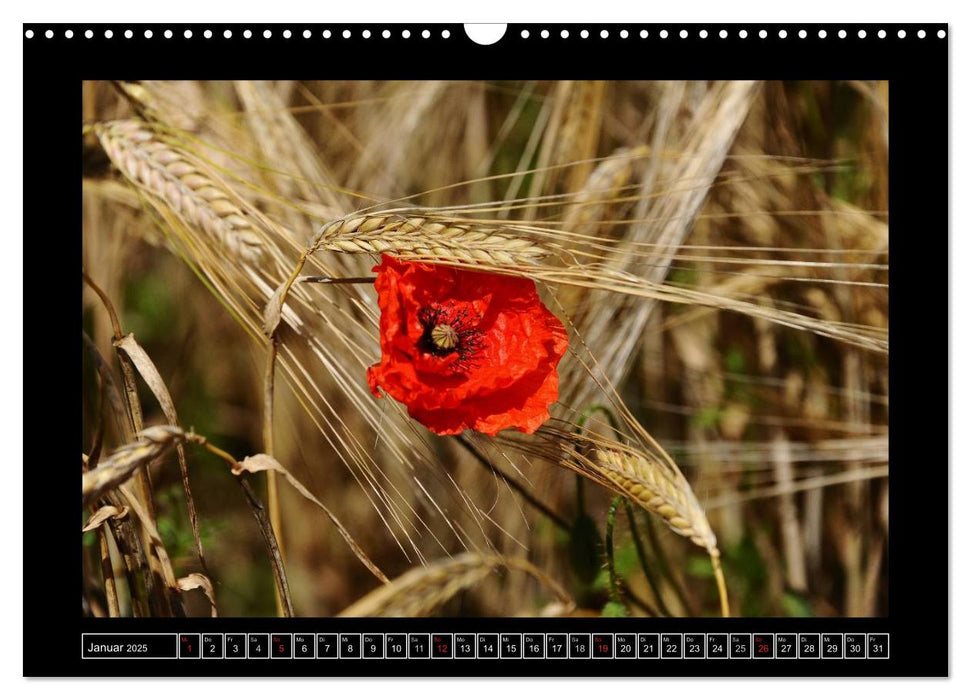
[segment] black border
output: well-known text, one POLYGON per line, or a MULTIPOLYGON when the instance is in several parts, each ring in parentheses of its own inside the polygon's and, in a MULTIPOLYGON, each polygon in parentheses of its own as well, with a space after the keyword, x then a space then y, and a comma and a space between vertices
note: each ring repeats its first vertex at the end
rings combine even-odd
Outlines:
POLYGON ((945 316, 948 279, 938 272, 948 224, 948 41, 936 35, 948 25, 592 24, 509 25, 503 39, 489 47, 469 41, 461 25, 348 25, 266 24, 81 25, 23 25, 35 35, 24 39, 24 234, 27 265, 43 269, 42 289, 30 289, 37 275, 25 275, 25 377, 56 389, 69 407, 79 405, 80 376, 74 364, 57 359, 77 343, 81 141, 77 121, 83 79, 368 79, 877 79, 890 81, 891 305, 891 460, 890 617, 865 619, 467 619, 187 619, 81 619, 76 598, 59 587, 77 571, 78 541, 66 534, 76 529, 77 484, 50 476, 77 460, 77 442, 50 433, 55 402, 25 405, 25 444, 43 445, 44 460, 24 460, 24 513, 33 514, 39 498, 45 502, 44 514, 26 516, 24 535, 24 674, 30 676, 244 675, 373 676, 528 676, 941 676, 949 673, 947 442, 940 413, 927 408, 947 406, 946 345, 927 336, 929 308, 945 316), (78 648, 81 632, 169 632, 627 632, 857 632, 890 634, 890 660, 450 660, 82 661, 78 648), (32 542, 40 529, 51 530, 40 553, 32 542), (40 294, 63 301, 37 309, 40 294), (36 352, 39 343, 56 350, 53 358, 36 352), (936 377, 927 356, 930 352, 939 358, 936 377), (925 513, 940 514, 928 526, 925 513))

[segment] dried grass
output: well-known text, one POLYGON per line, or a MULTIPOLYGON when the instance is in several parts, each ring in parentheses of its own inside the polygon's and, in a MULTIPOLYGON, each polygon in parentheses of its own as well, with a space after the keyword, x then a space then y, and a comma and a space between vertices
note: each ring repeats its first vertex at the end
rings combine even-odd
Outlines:
POLYGON ((496 556, 467 553, 411 570, 400 577, 375 590, 340 613, 339 617, 420 617, 429 615, 459 593, 476 585, 501 568, 521 570, 536 578, 554 592, 564 610, 569 611, 575 604, 563 589, 528 562, 496 556))
POLYGON ((134 120, 98 124, 94 130, 109 157, 129 181, 154 196, 163 200, 190 224, 205 232, 230 254, 248 263, 258 264, 263 255, 260 237, 253 222, 217 175, 186 151, 166 143, 145 124, 134 120))

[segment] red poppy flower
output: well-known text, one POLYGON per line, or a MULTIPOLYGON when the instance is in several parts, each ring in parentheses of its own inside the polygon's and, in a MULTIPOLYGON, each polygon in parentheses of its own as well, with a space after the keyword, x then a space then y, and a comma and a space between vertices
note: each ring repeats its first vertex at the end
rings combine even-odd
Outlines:
POLYGON ((530 434, 550 418, 549 407, 558 397, 558 376, 556 368, 569 343, 563 325, 543 304, 531 279, 472 271, 445 265, 406 262, 384 254, 381 264, 375 267, 380 319, 381 361, 367 370, 371 392, 380 397, 379 388, 407 406, 410 415, 438 434, 457 434, 468 427, 490 435, 511 427, 530 434))

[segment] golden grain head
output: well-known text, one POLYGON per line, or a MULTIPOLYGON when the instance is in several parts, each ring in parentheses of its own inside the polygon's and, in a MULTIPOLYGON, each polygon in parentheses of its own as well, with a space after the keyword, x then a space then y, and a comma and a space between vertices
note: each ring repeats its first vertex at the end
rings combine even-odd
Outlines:
POLYGON ((612 450, 598 450, 594 461, 600 468, 599 473, 615 485, 633 501, 646 510, 660 516, 674 532, 688 538, 697 545, 717 554, 717 541, 703 510, 683 475, 673 473, 668 467, 640 452, 612 450))
POLYGON ((186 221, 209 234, 211 243, 222 248, 243 263, 258 264, 264 254, 261 238, 252 219, 239 204, 237 196, 197 157, 164 139, 145 123, 135 120, 122 120, 96 125, 95 132, 111 161, 131 183, 151 195, 156 206, 166 206, 186 221))
POLYGON ((482 263, 504 266, 529 266, 551 253, 548 247, 509 227, 480 226, 468 221, 442 220, 426 215, 414 215, 409 212, 396 212, 354 217, 334 222, 323 228, 318 244, 321 249, 351 253, 388 253, 403 257, 412 257, 469 263, 482 263))

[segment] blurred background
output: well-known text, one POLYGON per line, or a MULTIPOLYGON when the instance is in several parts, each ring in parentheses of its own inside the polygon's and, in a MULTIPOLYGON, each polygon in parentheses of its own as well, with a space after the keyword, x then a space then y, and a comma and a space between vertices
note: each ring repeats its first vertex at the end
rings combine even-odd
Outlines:
MULTIPOLYGON (((488 218, 532 222, 618 242, 615 266, 629 266, 625 245, 663 245, 652 268, 638 271, 662 282, 802 314, 834 328, 885 332, 888 324, 888 84, 876 82, 711 83, 707 82, 85 82, 83 124, 141 118, 205 162, 237 197, 304 246, 324 222, 390 200, 424 207, 464 207, 485 203, 488 218)), ((688 479, 717 536, 734 615, 750 616, 870 616, 887 614, 888 354, 722 308, 660 302, 562 287, 543 290, 556 314, 570 318, 637 421, 668 451, 688 479)), ((472 440, 548 510, 538 509, 454 439, 437 438, 415 424, 402 433, 424 457, 411 461, 376 441, 383 421, 400 421, 384 399, 361 416, 345 384, 367 393, 363 368, 378 360, 372 291, 361 289, 361 310, 333 323, 360 325, 363 351, 338 346, 327 362, 346 362, 347 375, 328 375, 325 361, 293 352, 291 376, 277 383, 274 454, 340 521, 389 577, 464 551, 493 551, 528 561, 570 593, 582 615, 714 615, 719 609, 708 555, 651 515, 619 508, 612 522, 613 560, 624 591, 619 597, 608 579, 604 545, 612 493, 548 461, 510 453, 487 441, 472 440), (381 468, 373 480, 350 467, 340 431, 352 432, 381 468)), ((193 256, 192 221, 178 234, 158 201, 129 182, 90 130, 84 135, 84 269, 114 303, 124 332, 134 334, 168 386, 182 423, 238 458, 262 451, 264 349, 223 289, 237 264, 221 259, 222 278, 193 256)), ((189 450, 189 473, 219 615, 276 615, 273 579, 258 527, 225 465, 202 450, 189 450)), ((307 616, 333 616, 378 586, 317 506, 283 484, 281 537, 296 613, 307 616)), ((501 569, 442 601, 431 614, 456 616, 557 614, 550 588, 523 571, 501 569)), ((200 570, 176 458, 171 453, 151 469, 159 532, 179 577, 200 570)), ((565 359, 556 417, 567 420, 602 401, 592 377, 565 359)), ((85 288, 82 327, 102 356, 113 363, 112 326, 96 294, 85 288)), ((85 349, 82 451, 90 451, 102 408, 93 355, 85 349)), ((84 534, 85 592, 93 615, 105 611, 95 532, 84 534)), ((147 387, 139 385, 145 425, 167 422, 147 387)), ((328 254, 346 272, 366 272, 376 259, 328 254)), ((185 594, 190 614, 209 615, 209 603, 198 590, 185 594)), ((121 430, 105 420, 106 451, 123 444, 121 430)), ((328 338, 337 332, 318 318, 314 333, 328 338)))

